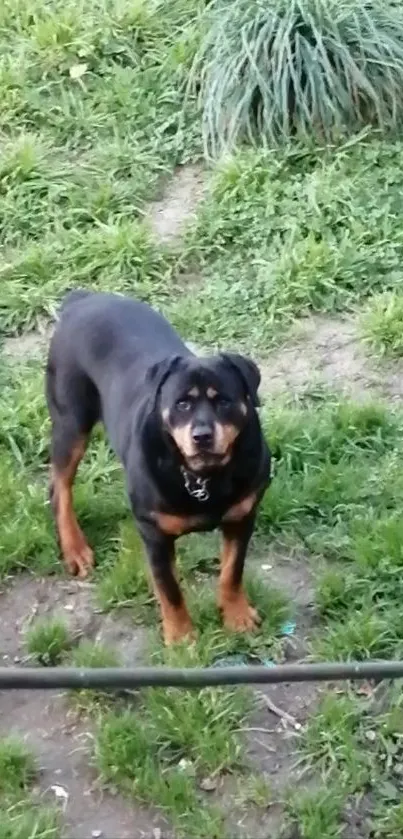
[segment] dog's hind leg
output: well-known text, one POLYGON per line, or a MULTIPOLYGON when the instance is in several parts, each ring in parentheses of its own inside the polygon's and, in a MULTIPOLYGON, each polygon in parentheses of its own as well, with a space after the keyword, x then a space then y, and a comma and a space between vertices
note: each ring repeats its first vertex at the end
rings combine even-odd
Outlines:
POLYGON ((73 506, 73 483, 80 462, 84 456, 90 431, 97 417, 97 411, 93 411, 97 401, 93 402, 83 399, 83 382, 78 389, 73 387, 79 383, 69 379, 69 389, 62 388, 56 399, 55 380, 48 368, 47 385, 47 395, 52 425, 50 480, 50 499, 54 515, 59 543, 64 562, 69 572, 82 578, 86 576, 94 565, 93 553, 78 523, 73 506))
POLYGON ((50 497, 55 519, 59 543, 64 562, 69 572, 82 578, 86 576, 94 564, 93 554, 79 525, 75 513, 73 503, 73 484, 77 469, 86 449, 86 437, 71 435, 65 431, 63 442, 59 436, 59 432, 54 430, 52 437, 52 457, 50 481, 50 497))

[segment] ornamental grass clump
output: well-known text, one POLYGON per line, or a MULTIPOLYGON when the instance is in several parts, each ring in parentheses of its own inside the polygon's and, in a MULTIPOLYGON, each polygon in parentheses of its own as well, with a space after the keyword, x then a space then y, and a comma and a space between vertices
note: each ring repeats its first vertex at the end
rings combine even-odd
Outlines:
POLYGON ((322 141, 332 141, 347 131, 356 131, 364 125, 373 125, 386 132, 395 129, 402 120, 403 104, 403 7, 386 0, 212 0, 206 5, 203 36, 192 69, 191 79, 198 87, 203 113, 203 129, 206 152, 213 156, 239 142, 264 140, 272 145, 296 136, 313 137, 322 141))

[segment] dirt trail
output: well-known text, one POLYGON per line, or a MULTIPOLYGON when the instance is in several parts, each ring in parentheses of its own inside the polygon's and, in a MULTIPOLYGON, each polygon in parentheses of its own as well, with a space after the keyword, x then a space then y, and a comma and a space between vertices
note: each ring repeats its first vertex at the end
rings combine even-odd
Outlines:
POLYGON ((262 382, 262 392, 275 395, 281 393, 297 393, 318 384, 325 384, 354 398, 377 396, 394 400, 403 397, 403 362, 377 362, 369 357, 360 338, 356 321, 350 317, 342 319, 316 315, 296 323, 295 337, 279 349, 270 354, 261 362, 262 382))
POLYGON ((177 169, 174 177, 169 183, 161 200, 153 202, 149 208, 148 216, 153 232, 161 242, 169 242, 179 237, 184 227, 194 215, 204 192, 204 179, 203 170, 198 166, 182 166, 177 169))

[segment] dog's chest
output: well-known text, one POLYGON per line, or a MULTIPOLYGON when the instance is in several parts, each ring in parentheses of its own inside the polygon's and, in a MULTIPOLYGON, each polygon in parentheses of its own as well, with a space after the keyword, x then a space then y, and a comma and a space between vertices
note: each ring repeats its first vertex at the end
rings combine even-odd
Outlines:
POLYGON ((218 510, 215 512, 210 503, 208 509, 202 510, 202 502, 199 503, 200 511, 196 508, 195 512, 179 515, 165 512, 157 511, 152 515, 161 531, 168 535, 176 537, 192 532, 213 530, 223 524, 230 523, 236 523, 249 516, 256 503, 257 497, 256 491, 248 495, 239 501, 223 510, 218 510))

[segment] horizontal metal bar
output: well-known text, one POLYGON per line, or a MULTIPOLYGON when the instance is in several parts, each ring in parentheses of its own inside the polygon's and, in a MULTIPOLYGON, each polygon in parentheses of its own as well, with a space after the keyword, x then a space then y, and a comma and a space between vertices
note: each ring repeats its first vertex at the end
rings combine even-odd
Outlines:
POLYGON ((133 668, 70 668, 60 667, 28 668, 0 667, 0 690, 9 689, 106 689, 110 690, 133 689, 145 687, 171 687, 198 688, 222 685, 255 684, 270 684, 283 682, 332 681, 373 679, 378 681, 388 679, 403 678, 403 661, 368 661, 362 662, 310 664, 286 664, 269 667, 259 666, 237 666, 181 669, 145 667, 133 668))

